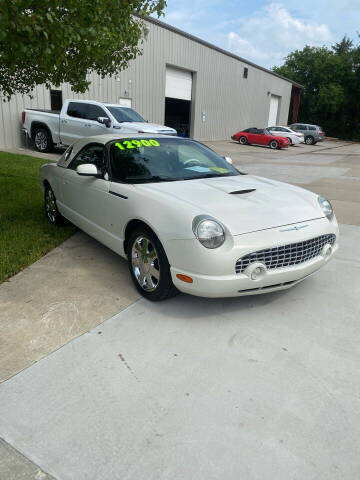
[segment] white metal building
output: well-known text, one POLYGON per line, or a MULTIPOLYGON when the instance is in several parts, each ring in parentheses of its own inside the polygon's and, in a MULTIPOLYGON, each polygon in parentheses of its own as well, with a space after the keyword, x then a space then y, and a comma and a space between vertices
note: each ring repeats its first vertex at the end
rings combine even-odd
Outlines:
POLYGON ((24 145, 24 140, 21 131, 21 112, 26 108, 58 109, 64 99, 74 98, 89 99, 131 106, 145 118, 152 122, 172 126, 181 133, 202 140, 226 139, 240 129, 250 127, 265 127, 271 124, 287 124, 292 89, 299 90, 300 86, 289 80, 158 20, 150 18, 147 21, 148 32, 144 46, 143 55, 136 58, 118 77, 102 79, 93 73, 90 77, 92 83, 87 93, 79 95, 73 93, 69 85, 64 84, 50 91, 39 85, 33 93, 33 98, 19 94, 12 98, 10 102, 0 102, 0 146, 9 148, 24 145))

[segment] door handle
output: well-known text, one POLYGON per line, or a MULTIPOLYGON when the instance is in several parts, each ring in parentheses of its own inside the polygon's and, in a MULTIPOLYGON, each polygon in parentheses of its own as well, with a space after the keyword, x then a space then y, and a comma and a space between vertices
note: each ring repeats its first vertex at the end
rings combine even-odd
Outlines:
POLYGON ((61 123, 66 124, 67 122, 67 120, 63 119, 62 118, 61 123))

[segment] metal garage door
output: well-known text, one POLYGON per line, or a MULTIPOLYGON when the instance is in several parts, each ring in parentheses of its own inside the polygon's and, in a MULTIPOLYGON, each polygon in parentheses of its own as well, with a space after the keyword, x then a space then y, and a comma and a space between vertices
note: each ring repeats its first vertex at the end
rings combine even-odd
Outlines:
POLYGON ((279 103, 280 97, 273 95, 271 95, 270 100, 270 108, 269 113, 268 126, 276 126, 277 122, 279 103))
POLYGON ((192 72, 184 70, 173 67, 167 66, 166 69, 166 86, 165 97, 186 100, 191 100, 192 84, 192 72))

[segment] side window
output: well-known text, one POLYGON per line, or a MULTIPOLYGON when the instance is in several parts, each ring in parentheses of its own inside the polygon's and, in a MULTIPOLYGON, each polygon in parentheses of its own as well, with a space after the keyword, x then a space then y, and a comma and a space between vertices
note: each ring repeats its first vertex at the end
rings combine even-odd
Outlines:
POLYGON ((100 106, 93 104, 88 104, 88 106, 87 119, 96 121, 98 118, 99 117, 104 117, 108 118, 108 116, 105 112, 100 106))
POLYGON ((65 151, 64 156, 64 160, 66 163, 71 155, 73 148, 73 146, 71 146, 65 151))
POLYGON ((257 134, 258 132, 256 128, 250 128, 249 131, 249 133, 257 134))
POLYGON ((315 131, 316 131, 316 127, 312 126, 310 126, 309 125, 308 130, 315 131))
POLYGON ((107 171, 106 162, 105 149, 103 145, 91 145, 86 147, 78 153, 76 157, 72 160, 68 168, 76 170, 77 166, 83 164, 92 164, 96 165, 99 171, 104 175, 107 171))
POLYGON ((67 116, 68 115, 72 117, 85 119, 87 118, 88 110, 88 104, 79 102, 70 102, 68 106, 67 112, 67 116))
POLYGON ((308 129, 306 125, 298 125, 298 129, 301 130, 307 130, 308 129))
POLYGON ((267 129, 272 131, 276 131, 279 129, 276 127, 267 127, 267 129))

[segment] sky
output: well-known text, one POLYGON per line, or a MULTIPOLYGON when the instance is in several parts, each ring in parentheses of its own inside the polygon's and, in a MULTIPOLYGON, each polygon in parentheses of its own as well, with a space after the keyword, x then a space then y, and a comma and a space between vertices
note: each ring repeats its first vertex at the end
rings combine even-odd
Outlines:
POLYGON ((346 33, 357 45, 358 41, 357 31, 360 27, 360 0, 295 0, 277 1, 255 0, 250 1, 238 0, 168 0, 165 15, 161 20, 255 63, 268 68, 282 65, 287 54, 296 49, 302 49, 305 45, 320 46, 329 46, 342 39, 346 33))

